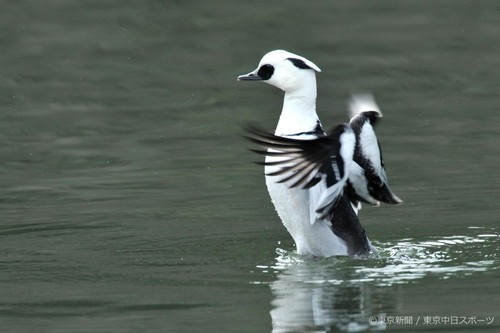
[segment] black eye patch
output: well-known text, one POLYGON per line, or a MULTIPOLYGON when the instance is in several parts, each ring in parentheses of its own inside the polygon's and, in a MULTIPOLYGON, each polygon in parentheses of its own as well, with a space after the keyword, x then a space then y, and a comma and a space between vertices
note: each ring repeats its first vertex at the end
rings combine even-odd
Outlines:
POLYGON ((314 69, 312 68, 306 64, 303 60, 295 58, 287 58, 287 60, 291 61, 295 66, 301 69, 314 69))
POLYGON ((271 78, 274 72, 274 68, 272 65, 266 64, 267 65, 262 65, 259 69, 257 74, 264 80, 267 80, 271 78))

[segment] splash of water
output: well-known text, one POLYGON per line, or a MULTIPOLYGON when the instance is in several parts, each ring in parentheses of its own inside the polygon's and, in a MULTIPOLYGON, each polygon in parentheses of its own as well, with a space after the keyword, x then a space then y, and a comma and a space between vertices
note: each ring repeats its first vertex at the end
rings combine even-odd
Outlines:
POLYGON ((493 229, 486 231, 475 227, 476 235, 459 235, 434 237, 421 241, 416 241, 410 237, 394 242, 373 242, 378 252, 377 258, 373 258, 353 260, 345 257, 336 257, 324 259, 308 260, 294 252, 285 250, 280 248, 276 249, 277 256, 276 261, 273 265, 262 265, 268 270, 276 273, 298 265, 306 265, 310 268, 316 266, 323 269, 327 268, 333 278, 327 279, 307 279, 311 283, 329 283, 333 284, 369 282, 382 286, 405 283, 431 275, 443 279, 447 279, 454 276, 469 275, 478 272, 485 272, 499 269, 498 260, 498 255, 500 248, 500 233, 493 229), (334 275, 332 271, 337 271, 334 275))

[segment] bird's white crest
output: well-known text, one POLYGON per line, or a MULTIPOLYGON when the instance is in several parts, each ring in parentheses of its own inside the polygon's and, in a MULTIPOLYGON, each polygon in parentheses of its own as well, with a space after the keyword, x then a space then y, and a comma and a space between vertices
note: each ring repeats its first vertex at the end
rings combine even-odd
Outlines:
POLYGON ((259 67, 263 65, 268 64, 275 66, 277 64, 290 58, 302 60, 305 64, 313 69, 318 72, 321 72, 321 69, 311 61, 299 55, 283 50, 273 50, 264 55, 259 64, 259 67))

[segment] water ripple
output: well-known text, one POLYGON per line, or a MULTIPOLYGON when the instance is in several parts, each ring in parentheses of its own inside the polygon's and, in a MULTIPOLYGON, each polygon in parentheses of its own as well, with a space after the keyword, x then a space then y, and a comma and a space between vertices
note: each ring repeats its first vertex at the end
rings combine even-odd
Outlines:
MULTIPOLYGON (((476 235, 462 235, 442 236, 418 241, 411 238, 405 238, 395 242, 373 242, 379 253, 376 258, 353 260, 349 258, 339 257, 309 261, 293 252, 280 249, 276 250, 278 256, 274 265, 257 265, 260 272, 268 274, 270 272, 279 273, 295 266, 305 265, 309 268, 316 266, 329 270, 329 278, 319 278, 315 268, 312 272, 313 277, 303 276, 308 283, 328 283, 332 284, 369 282, 381 286, 389 286, 395 284, 407 283, 428 276, 434 276, 441 279, 447 279, 451 277, 469 275, 478 272, 485 272, 498 270, 498 255, 500 247, 500 234, 494 230, 490 230, 486 234, 483 230, 476 235)), ((261 281, 254 281, 254 283, 264 283, 261 281)))
POLYGON ((275 263, 268 265, 257 265, 255 273, 260 272, 260 279, 251 283, 269 285, 272 293, 271 312, 274 332, 313 331, 324 332, 333 330, 349 332, 372 331, 382 331, 388 329, 384 324, 374 324, 369 321, 374 315, 384 317, 389 314, 401 313, 397 301, 401 288, 391 288, 395 285, 415 284, 425 278, 427 282, 433 279, 443 280, 468 276, 475 274, 490 274, 498 269, 498 255, 500 247, 500 234, 494 230, 482 231, 475 234, 434 237, 418 240, 407 238, 392 242, 374 242, 379 254, 374 258, 357 259, 338 257, 323 259, 307 260, 293 252, 277 249, 277 257, 275 263))

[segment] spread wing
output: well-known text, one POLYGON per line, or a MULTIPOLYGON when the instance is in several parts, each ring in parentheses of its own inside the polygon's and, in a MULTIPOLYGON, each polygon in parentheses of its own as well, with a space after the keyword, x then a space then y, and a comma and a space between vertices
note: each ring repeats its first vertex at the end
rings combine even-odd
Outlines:
POLYGON ((380 146, 376 137, 373 127, 376 122, 382 115, 371 95, 355 95, 351 101, 350 108, 351 119, 349 125, 343 124, 334 127, 327 135, 309 140, 301 140, 278 136, 254 127, 248 127, 247 131, 250 135, 248 139, 264 148, 264 150, 251 150, 259 154, 274 157, 270 161, 259 163, 268 166, 276 166, 278 170, 265 174, 269 176, 280 176, 278 182, 285 183, 291 188, 300 188, 311 191, 311 211, 317 214, 311 217, 311 224, 318 219, 331 219, 335 208, 344 192, 355 207, 361 201, 378 206, 380 201, 392 204, 399 204, 403 202, 389 188, 380 146))
POLYGON ((246 129, 251 135, 248 139, 268 150, 251 150, 259 154, 276 157, 272 161, 260 163, 269 166, 280 166, 279 170, 266 174, 270 176, 283 176, 278 182, 285 183, 291 188, 297 187, 307 189, 314 187, 314 192, 319 195, 317 200, 310 200, 316 204, 314 210, 318 215, 311 219, 311 224, 317 219, 325 219, 331 215, 346 186, 355 148, 355 134, 347 124, 335 126, 327 135, 310 140, 299 140, 275 135, 253 127, 246 129))
POLYGON ((352 169, 349 176, 349 180, 355 191, 358 200, 377 205, 380 201, 391 204, 401 204, 402 200, 393 193, 389 187, 380 146, 374 131, 374 125, 382 115, 372 96, 367 94, 362 95, 353 95, 350 102, 349 106, 351 118, 350 125, 356 136, 356 144, 353 159, 352 169))

